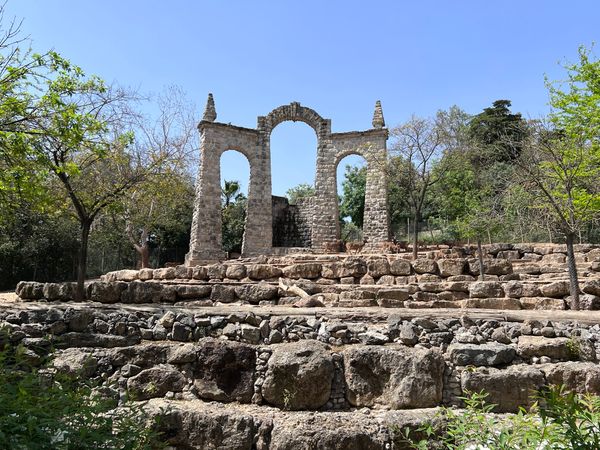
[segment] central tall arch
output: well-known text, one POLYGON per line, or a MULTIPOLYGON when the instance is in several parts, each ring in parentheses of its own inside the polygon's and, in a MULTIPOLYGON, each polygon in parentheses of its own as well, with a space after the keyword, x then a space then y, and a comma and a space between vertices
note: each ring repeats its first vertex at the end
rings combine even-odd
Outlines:
POLYGON ((312 202, 311 239, 312 248, 317 250, 325 248, 326 243, 340 240, 340 230, 336 183, 336 169, 340 160, 349 154, 359 154, 367 160, 368 168, 365 205, 364 234, 371 246, 389 239, 389 221, 387 207, 386 175, 384 167, 387 156, 386 144, 388 133, 383 120, 381 105, 377 102, 373 122, 373 129, 361 132, 331 133, 331 119, 325 119, 313 110, 295 102, 278 107, 265 116, 259 116, 256 130, 215 122, 216 116, 212 95, 210 93, 205 113, 198 127, 201 135, 200 161, 191 233, 190 250, 186 257, 186 264, 191 266, 224 258, 221 245, 220 182, 220 156, 227 149, 237 150, 247 157, 250 167, 250 177, 247 212, 242 252, 244 256, 272 253, 272 188, 270 142, 271 132, 279 124, 285 121, 301 121, 312 127, 317 136, 317 158, 315 182, 315 195, 312 202))

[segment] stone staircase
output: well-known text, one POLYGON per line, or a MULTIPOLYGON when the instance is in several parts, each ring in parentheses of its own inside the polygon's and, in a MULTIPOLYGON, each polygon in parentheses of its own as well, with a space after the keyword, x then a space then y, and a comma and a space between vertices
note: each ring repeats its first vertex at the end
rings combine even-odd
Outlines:
MULTIPOLYGON (((159 428, 174 449, 407 449, 401 431, 436 419, 440 406, 461 407, 466 392, 486 390, 498 413, 509 413, 530 405, 532 393, 549 384, 563 384, 574 391, 600 394, 600 311, 570 311, 564 257, 559 246, 505 246, 487 247, 486 282, 476 281, 478 266, 466 250, 447 249, 425 252, 414 262, 401 255, 298 255, 230 261, 206 266, 113 272, 87 285, 87 302, 73 302, 73 284, 23 282, 17 287, 18 301, 0 301, 0 328, 7 329, 14 344, 21 344, 26 357, 36 365, 47 352, 54 351, 53 369, 88 378, 103 386, 102 393, 122 402, 129 397, 145 403, 148 412, 161 416, 159 428)), ((581 245, 577 252, 585 304, 595 310, 600 304, 599 248, 581 245)))

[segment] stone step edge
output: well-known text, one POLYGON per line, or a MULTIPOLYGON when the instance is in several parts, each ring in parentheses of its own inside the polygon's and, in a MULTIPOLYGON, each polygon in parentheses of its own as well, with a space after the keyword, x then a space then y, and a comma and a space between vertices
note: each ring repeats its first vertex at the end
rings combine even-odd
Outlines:
POLYGON ((275 448, 366 448, 373 449, 406 448, 397 445, 403 441, 401 434, 405 428, 416 430, 420 427, 435 420, 441 412, 440 408, 404 410, 373 410, 361 409, 343 412, 289 411, 267 406, 216 403, 199 400, 185 400, 151 399, 144 404, 146 413, 161 418, 158 428, 168 436, 170 445, 184 445, 188 448, 222 448, 239 449, 254 448, 264 450, 275 448))

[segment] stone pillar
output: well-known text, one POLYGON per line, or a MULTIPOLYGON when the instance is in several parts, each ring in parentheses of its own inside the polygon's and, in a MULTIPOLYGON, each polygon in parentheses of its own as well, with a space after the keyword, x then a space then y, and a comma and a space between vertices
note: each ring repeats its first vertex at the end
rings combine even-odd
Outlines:
POLYGON ((217 148, 217 141, 211 137, 213 131, 209 128, 203 128, 201 122, 200 167, 196 187, 194 208, 191 232, 190 249, 186 257, 186 265, 193 266, 206 262, 218 260, 225 257, 222 247, 221 195, 220 178, 220 161, 221 149, 217 148))
POLYGON ((244 236, 242 248, 242 256, 250 256, 271 253, 272 243, 272 212, 271 189, 271 176, 270 157, 268 149, 268 141, 266 149, 264 146, 262 136, 259 134, 257 146, 254 153, 256 156, 249 159, 250 167, 250 176, 247 209, 244 236))
POLYGON ((317 162, 315 182, 314 211, 312 234, 312 248, 323 248, 325 243, 340 240, 339 206, 337 197, 336 170, 337 163, 332 145, 330 139, 319 141, 317 156, 317 162))
POLYGON ((376 156, 368 159, 367 176, 365 192, 365 205, 363 223, 363 236, 367 240, 366 249, 380 250, 379 243, 390 240, 390 230, 387 195, 387 179, 385 167, 385 158, 386 152, 385 147, 376 156))

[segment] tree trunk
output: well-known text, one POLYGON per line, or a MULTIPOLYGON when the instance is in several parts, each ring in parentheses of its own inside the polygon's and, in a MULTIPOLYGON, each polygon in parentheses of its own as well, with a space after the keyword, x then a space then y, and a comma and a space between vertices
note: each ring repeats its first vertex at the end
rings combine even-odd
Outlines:
POLYGON ((85 292, 84 285, 87 269, 87 258, 89 238, 91 227, 91 222, 87 221, 81 221, 81 236, 78 257, 78 261, 77 282, 75 296, 75 301, 85 301, 85 292))
POLYGON ((419 225, 418 227, 419 221, 419 213, 420 212, 416 211, 413 220, 413 248, 412 257, 415 261, 418 257, 418 239, 419 225))
POLYGON ((138 247, 136 247, 140 256, 140 264, 142 269, 151 267, 150 266, 149 262, 150 254, 149 244, 146 242, 144 243, 138 247))
POLYGON ((477 236, 477 248, 479 264, 480 274, 480 279, 481 281, 485 281, 485 277, 484 272, 485 274, 485 268, 484 264, 482 247, 481 242, 481 238, 477 236))
POLYGON ((572 310, 580 310, 579 288, 578 277, 575 259, 574 251, 574 247, 575 234, 571 232, 566 234, 567 258, 567 264, 568 268, 570 285, 571 307, 572 310))

